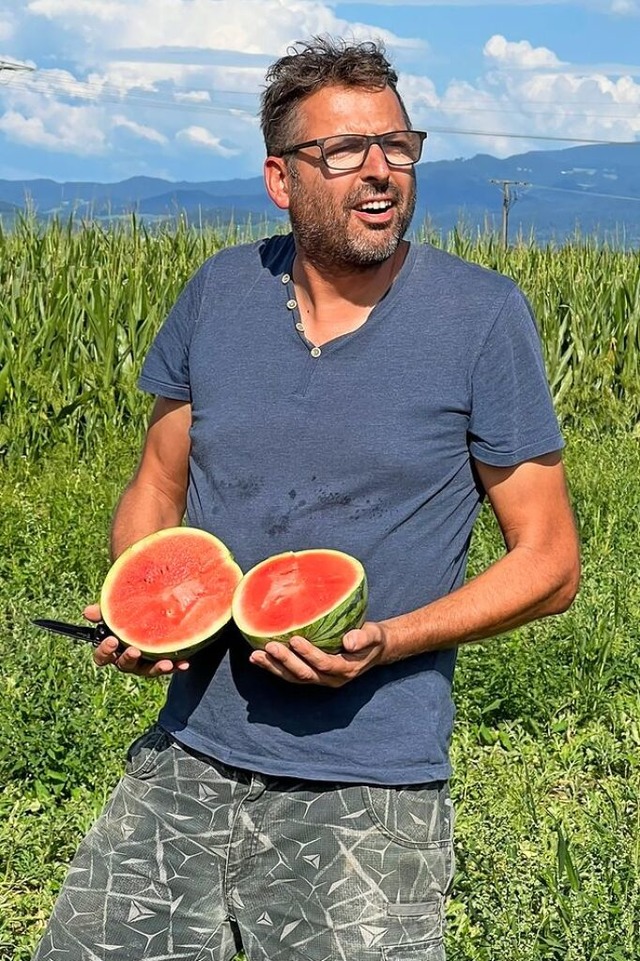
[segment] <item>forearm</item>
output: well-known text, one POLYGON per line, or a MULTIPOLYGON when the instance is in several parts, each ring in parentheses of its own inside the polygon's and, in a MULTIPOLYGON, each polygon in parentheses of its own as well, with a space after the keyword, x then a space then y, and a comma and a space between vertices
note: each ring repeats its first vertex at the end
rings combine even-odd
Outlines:
POLYGON ((113 517, 111 529, 110 546, 111 555, 114 560, 127 548, 143 537, 158 530, 180 525, 184 514, 185 505, 158 488, 135 478, 123 492, 113 517))
POLYGON ((384 662, 391 662, 422 652, 446 648, 499 635, 540 617, 560 613, 568 608, 576 594, 579 574, 577 556, 549 558, 523 547, 513 550, 458 590, 417 610, 382 622, 386 640, 384 662))
POLYGON ((501 529, 506 549, 506 554, 476 577, 454 592, 420 609, 389 620, 382 625, 385 640, 383 660, 394 661, 420 652, 450 647, 498 635, 540 617, 562 612, 572 603, 578 588, 580 568, 579 544, 559 453, 554 452, 510 468, 498 468, 476 462, 479 475, 501 529))
POLYGON ((186 494, 188 482, 189 433, 191 421, 190 404, 159 397, 155 402, 140 462, 134 476, 122 495, 115 511, 111 528, 111 553, 113 560, 133 543, 158 530, 180 525, 186 508, 186 494))

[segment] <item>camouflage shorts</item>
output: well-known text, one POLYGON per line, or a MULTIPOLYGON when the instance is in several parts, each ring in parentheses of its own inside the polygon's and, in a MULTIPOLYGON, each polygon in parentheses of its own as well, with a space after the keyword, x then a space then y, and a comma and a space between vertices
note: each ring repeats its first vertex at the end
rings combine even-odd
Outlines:
POLYGON ((185 750, 157 726, 137 740, 130 750, 125 774, 102 814, 80 846, 33 961, 229 961, 242 949, 249 961, 444 961, 443 912, 453 873, 452 831, 453 813, 446 782, 396 788, 277 779, 231 769, 185 750))

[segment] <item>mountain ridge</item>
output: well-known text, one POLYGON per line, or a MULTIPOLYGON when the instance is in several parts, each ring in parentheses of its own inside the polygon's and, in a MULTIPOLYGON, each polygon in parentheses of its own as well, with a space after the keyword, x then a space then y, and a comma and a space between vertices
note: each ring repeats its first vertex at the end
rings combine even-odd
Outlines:
MULTIPOLYGON (((430 229, 446 231, 460 225, 473 229, 501 229, 505 191, 509 189, 512 201, 508 208, 509 239, 521 233, 542 242, 561 241, 578 233, 604 238, 622 237, 628 246, 640 245, 640 142, 627 144, 578 146, 555 150, 530 151, 501 159, 483 153, 470 158, 422 162, 416 168, 418 195, 413 227, 427 223, 430 229)), ((26 180, 0 180, 0 214, 3 224, 27 210, 43 219, 75 215, 82 219, 114 220, 133 213, 153 223, 182 215, 195 224, 247 221, 275 224, 286 221, 286 215, 272 204, 266 194, 262 176, 240 179, 188 182, 137 175, 111 184, 89 181, 59 182, 45 178, 26 180)))

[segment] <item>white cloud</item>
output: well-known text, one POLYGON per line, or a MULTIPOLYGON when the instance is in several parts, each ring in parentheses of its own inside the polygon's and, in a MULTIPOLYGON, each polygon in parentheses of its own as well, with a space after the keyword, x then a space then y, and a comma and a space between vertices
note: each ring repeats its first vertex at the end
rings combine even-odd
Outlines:
MULTIPOLYGON (((42 47, 42 67, 54 64, 68 69, 41 69, 0 86, 0 110, 6 110, 0 127, 6 140, 46 144, 47 149, 82 154, 102 152, 105 157, 124 142, 121 162, 139 170, 144 163, 177 165, 180 149, 191 148, 191 162, 211 164, 211 157, 233 158, 233 172, 256 173, 263 148, 256 116, 266 63, 285 52, 292 41, 321 33, 353 39, 383 39, 400 72, 400 89, 415 125, 431 131, 425 159, 469 154, 479 150, 502 155, 541 146, 540 136, 627 140, 639 136, 640 86, 633 80, 640 67, 568 64, 549 46, 536 46, 525 38, 486 33, 483 68, 475 79, 465 81, 467 64, 459 63, 460 76, 438 87, 427 75, 427 43, 364 23, 342 20, 338 0, 28 0, 16 2, 24 21, 16 36, 52 37, 49 51, 42 47), (489 130, 487 135, 438 136, 436 130, 489 130), (83 109, 84 131, 77 131, 74 111, 83 109), (411 63, 415 73, 404 72, 402 65, 411 63), (68 114, 69 128, 61 121, 68 114)), ((575 4, 630 17, 640 9, 640 0, 573 0, 575 4)), ((388 6, 431 6, 442 1, 389 0, 388 6)), ((20 19, 0 1, 0 27, 20 19)), ((447 6, 483 5, 486 0, 447 0, 447 6)), ((569 0, 538 0, 542 4, 568 4, 569 0)), ((391 12, 385 20, 391 26, 398 22, 391 12)), ((434 65, 443 52, 433 51, 434 65)))
POLYGON ((33 14, 40 15, 52 20, 73 17, 78 17, 84 20, 97 20, 101 22, 109 22, 122 16, 126 11, 126 4, 104 0, 32 0, 27 5, 28 11, 33 14))
POLYGON ((177 102, 190 103, 192 104, 197 103, 211 104, 211 96, 209 91, 197 90, 190 91, 182 92, 178 91, 175 95, 177 102))
POLYGON ((8 110, 0 119, 0 130, 11 140, 23 145, 59 152, 70 152, 79 156, 87 156, 99 154, 103 151, 105 143, 104 133, 91 121, 90 116, 85 108, 62 108, 53 104, 47 116, 27 116, 15 110, 8 110))
POLYGON ((326 34, 364 39, 378 37, 396 49, 425 49, 425 43, 398 36, 390 31, 341 19, 325 0, 215 0, 130 0, 126 3, 115 0, 29 0, 27 10, 34 22, 43 17, 63 29, 68 37, 78 39, 77 47, 69 52, 90 75, 87 79, 96 90, 107 87, 121 96, 134 91, 164 91, 168 100, 178 93, 181 98, 211 88, 214 94, 212 106, 255 111, 265 72, 265 64, 282 54, 295 38, 326 34), (136 61, 136 49, 140 51, 140 59, 136 61))
MULTIPOLYGON (((326 0, 126 0, 28 0, 22 8, 25 26, 36 35, 44 29, 61 42, 58 48, 52 47, 58 63, 69 67, 65 70, 37 70, 32 80, 1 96, 7 109, 23 116, 21 137, 26 137, 26 120, 34 118, 30 135, 50 144, 66 141, 49 126, 52 107, 56 102, 64 113, 80 99, 95 105, 92 115, 92 136, 82 151, 98 149, 97 143, 109 144, 112 131, 125 128, 139 140, 157 143, 155 162, 172 153, 170 145, 176 141, 228 158, 240 154, 246 164, 250 156, 259 156, 262 149, 257 120, 258 106, 266 67, 296 39, 323 34, 359 39, 378 38, 396 50, 425 50, 427 45, 381 28, 342 19, 326 0), (115 119, 111 104, 118 106, 115 119)), ((17 123, 5 120, 6 136, 18 137, 17 123)))
POLYGON ((168 138, 159 131, 151 127, 140 124, 130 120, 123 116, 118 115, 113 118, 112 123, 114 128, 121 128, 125 129, 141 139, 155 143, 162 144, 167 144, 168 138))
POLYGON ((161 65, 151 64, 145 65, 141 70, 137 64, 118 64, 108 64, 89 73, 87 77, 87 83, 100 90, 103 95, 113 91, 120 96, 125 96, 131 92, 139 92, 154 93, 163 82, 174 82, 179 81, 184 72, 179 68, 165 70, 161 65))
POLYGON ((38 93, 44 95, 48 98, 55 97, 62 95, 74 99, 90 100, 97 101, 101 92, 100 85, 94 85, 89 77, 87 81, 79 81, 69 70, 56 69, 52 70, 40 70, 28 76, 22 86, 32 94, 38 93))
POLYGON ((236 0, 131 0, 127 4, 114 0, 29 0, 28 9, 31 14, 61 21, 68 27, 72 22, 102 47, 112 39, 117 46, 136 48, 171 46, 203 48, 211 47, 244 53, 279 55, 294 38, 326 33, 364 38, 375 35, 397 46, 423 46, 415 41, 399 37, 387 30, 345 20, 337 16, 325 0, 236 0))
POLYGON ((527 41, 510 41, 501 35, 493 35, 484 46, 488 70, 474 82, 452 79, 441 93, 425 76, 401 77, 401 90, 415 125, 433 132, 427 145, 429 159, 439 159, 438 152, 446 143, 445 156, 451 156, 459 141, 460 156, 478 151, 504 156, 530 149, 539 149, 547 138, 575 142, 590 140, 630 141, 640 137, 640 85, 629 74, 613 78, 593 67, 577 67, 562 62, 553 51, 545 47, 534 47, 527 41), (467 132, 456 137, 456 131, 467 132))
POLYGON ((528 41, 508 42, 504 36, 498 34, 491 37, 484 47, 483 52, 486 57, 509 68, 524 69, 528 70, 561 66, 560 62, 554 53, 545 47, 533 47, 528 41))
POLYGON ((238 155, 240 151, 236 149, 226 147, 222 144, 221 139, 210 133, 206 128, 199 126, 191 126, 178 132, 176 139, 192 146, 205 148, 220 156, 227 158, 238 155))
POLYGON ((398 89, 410 116, 415 118, 415 114, 419 111, 438 108, 440 100, 434 84, 429 78, 410 74, 404 74, 399 77, 398 89))

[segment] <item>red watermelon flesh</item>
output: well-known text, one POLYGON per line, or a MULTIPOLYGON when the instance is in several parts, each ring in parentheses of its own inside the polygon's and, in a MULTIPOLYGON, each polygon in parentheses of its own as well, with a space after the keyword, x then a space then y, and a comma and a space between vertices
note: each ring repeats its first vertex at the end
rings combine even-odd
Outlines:
POLYGON ((192 528, 172 528, 150 535, 134 544, 117 559, 107 575, 101 594, 102 615, 111 630, 124 644, 138 648, 145 656, 153 658, 186 657, 209 642, 230 619, 233 593, 242 576, 227 547, 211 534, 192 528))
POLYGON ((281 634, 293 625, 309 623, 340 600, 353 588, 353 567, 350 559, 325 552, 280 555, 271 564, 262 566, 252 577, 244 590, 243 602, 252 613, 252 626, 259 632, 267 634, 281 634))
POLYGON ((335 550, 314 549, 295 553, 289 552, 271 557, 252 568, 243 578, 234 595, 232 613, 238 627, 252 646, 261 648, 272 639, 286 643, 294 634, 300 634, 318 647, 332 651, 340 647, 344 633, 363 622, 367 603, 367 585, 365 573, 361 563, 349 555, 335 550))

